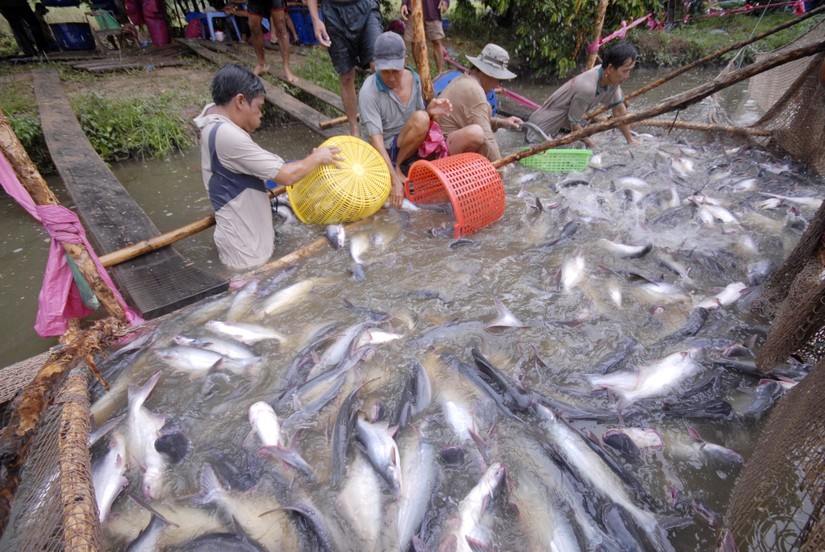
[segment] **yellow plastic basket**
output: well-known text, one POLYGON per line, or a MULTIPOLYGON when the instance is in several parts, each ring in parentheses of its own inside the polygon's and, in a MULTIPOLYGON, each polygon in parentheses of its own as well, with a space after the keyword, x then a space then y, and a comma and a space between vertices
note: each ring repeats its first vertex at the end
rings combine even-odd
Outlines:
POLYGON ((338 146, 344 159, 340 163, 340 169, 332 165, 323 165, 316 168, 305 177, 287 190, 291 205, 297 217, 304 223, 317 224, 331 224, 343 222, 351 222, 371 215, 378 211, 389 196, 391 185, 390 173, 380 154, 368 143, 360 139, 349 136, 336 136, 325 141, 321 146, 338 146))
POLYGON ((557 173, 584 170, 587 166, 593 151, 586 149, 550 149, 537 154, 521 159, 520 163, 524 166, 541 170, 546 172, 557 173))

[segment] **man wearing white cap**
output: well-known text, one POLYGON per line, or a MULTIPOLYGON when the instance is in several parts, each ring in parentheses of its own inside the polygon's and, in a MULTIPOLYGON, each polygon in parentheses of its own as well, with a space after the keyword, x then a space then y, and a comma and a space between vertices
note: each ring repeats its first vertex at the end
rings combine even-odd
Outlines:
POLYGON ((508 80, 517 76, 508 69, 509 56, 506 50, 496 44, 487 44, 478 57, 467 57, 473 66, 468 73, 455 78, 443 90, 439 98, 449 100, 453 107, 452 112, 440 119, 440 124, 447 141, 450 155, 465 152, 477 152, 492 161, 497 161, 501 156, 493 132, 499 128, 519 128, 522 122, 519 117, 497 118, 492 116, 492 111, 486 96, 489 92, 499 86, 501 80, 508 80))
MULTIPOLYGON (((402 167, 419 153, 424 145, 434 137, 443 141, 440 131, 434 121, 438 117, 450 112, 450 101, 445 99, 434 99, 425 107, 419 76, 410 68, 405 66, 406 48, 402 37, 394 32, 385 32, 376 39, 374 63, 376 72, 365 80, 357 97, 360 115, 361 136, 370 142, 384 159, 390 171, 392 182, 390 201, 392 206, 399 208, 404 198, 403 184, 405 177, 402 167)), ((446 143, 442 153, 446 156, 446 143)), ((427 153, 433 153, 429 147, 427 153)))

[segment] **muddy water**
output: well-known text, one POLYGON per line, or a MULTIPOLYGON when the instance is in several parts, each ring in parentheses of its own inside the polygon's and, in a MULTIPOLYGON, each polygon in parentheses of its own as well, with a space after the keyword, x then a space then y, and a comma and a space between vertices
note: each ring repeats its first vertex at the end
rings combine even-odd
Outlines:
MULTIPOLYGON (((471 363, 470 350, 474 346, 529 389, 577 405, 616 411, 616 397, 595 393, 588 378, 598 360, 614 351, 621 339, 631 337, 640 343, 628 359, 628 367, 644 365, 675 352, 688 351, 701 364, 695 375, 665 394, 640 403, 626 424, 656 429, 664 438, 665 447, 619 463, 642 482, 651 510, 670 518, 691 518, 690 526, 670 532, 677 550, 711 549, 716 529, 690 508, 694 502, 720 515, 740 467, 737 462, 706 455, 687 435, 687 422, 707 440, 750 456, 759 425, 736 417, 718 422, 666 414, 663 401, 686 404, 736 396, 740 387, 753 388, 754 381, 721 370, 710 361, 724 346, 761 336, 764 322, 749 314, 743 301, 713 310, 695 340, 661 341, 681 328, 694 308, 729 284, 748 281, 749 266, 760 261, 780 263, 796 243, 810 208, 761 210, 762 191, 793 195, 815 195, 814 181, 760 151, 712 142, 641 136, 642 144, 630 152, 617 132, 599 137, 599 155, 582 174, 552 175, 514 165, 504 173, 508 207, 501 221, 470 237, 473 243, 450 245, 450 239, 433 237, 433 230, 450 225, 445 213, 381 211, 363 230, 365 281, 352 279, 353 261, 347 250, 327 249, 301 263, 282 285, 320 277, 311 294, 286 312, 268 317, 250 308, 239 319, 275 328, 286 336, 286 343, 262 342, 252 347, 264 360, 259 368, 241 376, 194 376, 175 371, 149 348, 135 354, 116 375, 110 413, 123 411, 126 384, 143 382, 159 370, 164 373, 147 407, 167 416, 168 425, 188 434, 192 446, 184 461, 166 472, 162 503, 182 518, 192 515, 193 502, 179 499, 197 492, 204 463, 244 464, 251 445, 243 439, 250 428, 246 411, 254 401, 276 399, 283 374, 314 328, 333 321, 341 330, 366 318, 347 304, 389 313, 391 324, 379 326, 402 337, 380 345, 348 375, 344 389, 296 439, 296 446, 317 474, 314 482, 286 471, 296 482, 292 489, 346 528, 336 504, 339 489, 329 487, 329 426, 344 395, 365 381, 364 401, 395 408, 411 365, 421 361, 433 382, 434 402, 415 422, 439 448, 456 443, 444 421, 442 404, 458 395, 474 414, 492 460, 503 462, 514 481, 529 468, 522 450, 535 447, 539 436, 496 411, 485 397, 448 368, 445 353, 471 363), (723 224, 717 216, 703 222, 699 210, 683 201, 698 191, 717 201, 733 218, 723 224), (652 251, 641 258, 618 258, 605 241, 653 245, 652 251), (487 328, 496 316, 495 298, 525 323, 526 328, 487 328), (718 373, 720 381, 710 389, 679 400, 679 392, 718 373), (545 248, 570 222, 579 222, 577 233, 545 248)), ((163 232, 210 212, 200 177, 197 149, 178 159, 116 166, 116 173, 163 232)), ((460 500, 482 475, 474 455, 457 464, 439 464, 444 473, 433 499, 432 538, 437 541, 460 500)), ((155 330, 156 347, 168 346, 173 335, 208 336, 205 320, 224 320, 233 297, 229 295, 181 311, 155 330)), ((504 503, 496 503, 491 527, 496 549, 525 549, 531 537, 504 503)), ((134 538, 149 518, 122 496, 113 510, 120 513, 105 530, 113 549, 134 538)), ((287 158, 301 156, 315 139, 297 125, 258 139, 287 158)), ((574 518, 573 503, 581 503, 593 517, 606 506, 605 494, 570 485, 563 488, 572 498, 555 495, 568 522, 574 518)), ((323 228, 280 224, 277 257, 321 236, 323 228)), ((202 266, 218 268, 209 232, 179 244, 180 252, 202 266)), ((598 437, 619 422, 578 421, 575 427, 598 437)), ((13 261, 44 238, 34 233, 28 240, 9 243, 13 261)), ((350 530, 337 537, 340 549, 365 550, 350 530)), ((520 134, 499 133, 505 153, 521 146, 520 134)), ((249 498, 259 513, 271 507, 271 496, 258 493, 249 498)), ((278 463, 256 463, 259 471, 281 472, 278 463)), ((139 473, 129 471, 130 489, 139 491, 139 473)), ((277 410, 283 419, 296 407, 288 401, 277 410)), ((385 508, 392 511, 393 497, 379 490, 385 508)), ((414 439, 415 430, 407 427, 398 439, 414 439)), ((528 414, 528 423, 541 428, 528 414)))

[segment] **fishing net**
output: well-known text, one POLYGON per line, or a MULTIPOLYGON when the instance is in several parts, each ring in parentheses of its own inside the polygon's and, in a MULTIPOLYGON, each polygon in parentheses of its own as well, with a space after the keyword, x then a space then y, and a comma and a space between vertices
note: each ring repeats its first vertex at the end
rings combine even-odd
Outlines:
MULTIPOLYGON (((825 175, 825 93, 825 86, 818 81, 819 68, 824 58, 820 55, 812 58, 804 58, 790 62, 751 78, 749 86, 749 94, 766 112, 755 125, 773 131, 771 139, 756 139, 764 145, 770 144, 788 153, 796 160, 804 163, 821 175, 825 175)), ((825 19, 808 32, 784 47, 768 54, 758 55, 757 62, 766 57, 825 40, 825 19)))
POLYGON ((30 551, 99 550, 99 529, 92 482, 88 446, 89 406, 87 368, 81 367, 74 370, 52 406, 47 412, 20 475, 20 484, 15 495, 7 525, 0 541, 0 550, 30 551))
MULTIPOLYGON (((757 365, 761 371, 768 372, 792 356, 816 366, 802 382, 788 392, 772 412, 755 448, 733 491, 726 517, 726 527, 740 550, 764 549, 779 550, 825 550, 825 521, 822 516, 825 505, 825 410, 821 406, 825 388, 825 251, 825 207, 824 203, 809 224, 800 241, 781 267, 764 283, 760 298, 752 306, 752 310, 771 321, 770 332, 757 354, 757 365)), ((754 126, 773 131, 769 138, 751 137, 757 143, 782 150, 820 174, 825 174, 825 88, 817 80, 823 55, 788 63, 750 79, 749 94, 766 112, 754 126)), ((772 54, 823 40, 825 36, 824 20, 793 43, 772 54)))
POLYGON ((818 551, 825 550, 825 521, 822 517, 825 501, 823 493, 825 486, 825 447, 822 440, 825 435, 825 411, 822 407, 822 394, 825 389, 825 362, 822 362, 777 404, 770 415, 758 442, 754 453, 747 463, 733 491, 726 519, 726 524, 740 550, 785 550, 818 551))

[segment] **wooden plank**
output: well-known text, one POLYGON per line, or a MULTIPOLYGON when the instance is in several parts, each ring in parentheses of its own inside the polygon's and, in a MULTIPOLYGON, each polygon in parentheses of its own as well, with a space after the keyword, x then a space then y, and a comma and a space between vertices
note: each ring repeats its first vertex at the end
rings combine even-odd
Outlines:
MULTIPOLYGON (((105 254, 160 233, 146 214, 133 200, 89 143, 63 92, 58 73, 54 70, 40 70, 31 72, 41 118, 41 124, 51 156, 92 242, 98 254, 105 254)), ((119 265, 111 269, 112 276, 128 301, 147 319, 156 317, 226 289, 228 282, 191 265, 175 249, 169 247, 119 265)))
MULTIPOLYGON (((341 135, 346 135, 346 130, 341 128, 320 129, 320 121, 328 119, 328 117, 295 98, 280 88, 262 79, 266 92, 266 99, 275 106, 304 124, 310 129, 324 138, 341 135)), ((232 61, 236 61, 222 54, 203 47, 197 40, 188 39, 177 39, 180 43, 185 44, 198 54, 220 66, 232 61)))
POLYGON ((116 63, 109 62, 104 64, 72 64, 73 68, 95 73, 112 72, 136 69, 143 69, 150 65, 155 68, 181 66, 187 63, 182 60, 154 61, 147 61, 133 60, 135 61, 116 63))
MULTIPOLYGON (((343 112, 344 110, 343 103, 339 95, 305 79, 300 78, 297 82, 292 83, 287 80, 282 68, 278 65, 269 64, 270 68, 266 71, 275 76, 286 84, 301 90, 321 101, 343 112)), ((212 50, 227 54, 231 57, 248 65, 252 65, 256 62, 253 53, 249 51, 248 47, 234 43, 203 41, 204 46, 212 50)))

